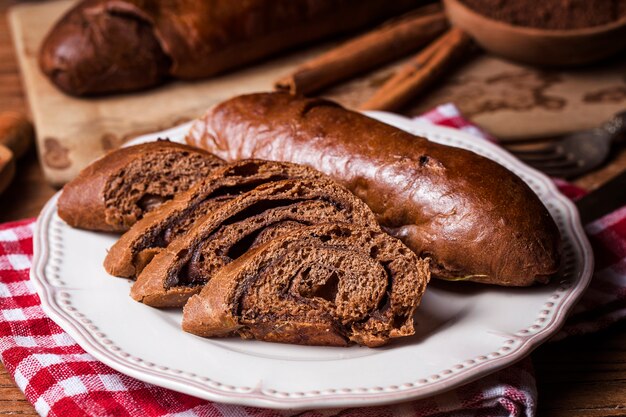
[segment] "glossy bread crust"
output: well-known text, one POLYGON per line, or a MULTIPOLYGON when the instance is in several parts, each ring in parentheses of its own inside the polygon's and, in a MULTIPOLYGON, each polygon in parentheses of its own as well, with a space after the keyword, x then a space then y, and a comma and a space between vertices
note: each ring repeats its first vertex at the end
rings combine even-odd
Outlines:
POLYGON ((139 90, 160 84, 168 78, 171 60, 163 50, 158 39, 155 35, 151 21, 144 16, 130 11, 114 11, 114 2, 87 0, 79 3, 58 21, 45 39, 40 50, 39 63, 41 69, 57 87, 69 94, 76 95, 92 95, 139 90))
POLYGON ((40 65, 43 71, 58 87, 72 95, 88 95, 138 90, 160 84, 169 77, 185 79, 201 79, 249 63, 285 49, 334 34, 349 31, 407 10, 420 4, 421 0, 397 0, 390 2, 383 0, 255 0, 242 1, 221 0, 87 0, 81 2, 68 12, 53 28, 45 39, 40 52, 40 65))
POLYGON ((264 159, 295 162, 313 167, 333 177, 365 201, 375 213, 379 222, 391 234, 399 238, 420 256, 430 256, 433 276, 451 280, 464 280, 510 286, 526 286, 538 282, 546 282, 559 266, 559 232, 550 214, 530 188, 518 177, 497 163, 469 151, 437 144, 344 108, 328 100, 299 98, 283 93, 261 93, 236 97, 212 108, 192 128, 187 138, 188 143, 205 149, 229 161, 253 157, 264 159))

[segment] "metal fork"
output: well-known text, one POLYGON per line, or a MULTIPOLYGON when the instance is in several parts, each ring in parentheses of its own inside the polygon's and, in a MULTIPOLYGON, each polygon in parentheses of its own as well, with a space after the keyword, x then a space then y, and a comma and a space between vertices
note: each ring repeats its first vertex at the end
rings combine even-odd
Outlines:
POLYGON ((506 149, 525 163, 553 177, 570 178, 576 177, 592 170, 602 164, 610 154, 611 147, 626 142, 626 110, 617 114, 610 120, 599 127, 566 135, 553 141, 544 143, 540 146, 529 148, 527 144, 520 144, 519 142, 502 144, 506 149))

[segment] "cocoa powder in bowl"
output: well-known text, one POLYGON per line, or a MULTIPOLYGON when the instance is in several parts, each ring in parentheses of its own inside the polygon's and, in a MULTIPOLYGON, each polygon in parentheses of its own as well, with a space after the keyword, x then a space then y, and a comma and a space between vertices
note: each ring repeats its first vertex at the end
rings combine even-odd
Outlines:
POLYGON ((626 17, 626 0, 460 0, 475 11, 488 17, 508 23, 513 25, 557 30, 578 29, 608 24, 626 17))

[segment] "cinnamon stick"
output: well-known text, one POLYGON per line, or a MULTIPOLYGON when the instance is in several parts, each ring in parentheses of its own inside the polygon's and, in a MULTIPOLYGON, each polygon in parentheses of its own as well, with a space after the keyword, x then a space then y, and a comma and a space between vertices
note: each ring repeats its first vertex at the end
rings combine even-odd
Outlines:
POLYGON ((439 4, 433 4, 421 8, 409 14, 388 23, 373 31, 358 37, 301 65, 294 72, 275 82, 275 89, 280 90, 286 90, 294 94, 306 95, 320 90, 333 84, 401 57, 429 43, 448 28, 448 22, 439 4))
POLYGON ((458 28, 452 28, 426 48, 419 53, 407 64, 398 70, 396 74, 375 92, 373 96, 360 106, 360 110, 397 110, 421 92, 455 64, 470 48, 471 40, 467 34, 458 28))

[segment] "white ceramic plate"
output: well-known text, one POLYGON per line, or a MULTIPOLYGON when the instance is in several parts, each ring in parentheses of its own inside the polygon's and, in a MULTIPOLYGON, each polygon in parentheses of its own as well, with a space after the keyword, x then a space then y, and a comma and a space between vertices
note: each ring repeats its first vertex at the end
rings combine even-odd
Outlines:
MULTIPOLYGON (((371 116, 441 143, 466 148, 499 162, 523 178, 539 196, 553 215, 563 235, 565 247, 565 261, 561 273, 550 285, 521 289, 500 288, 462 283, 432 282, 416 315, 417 334, 382 348, 371 349, 357 346, 346 348, 294 346, 236 339, 203 339, 180 331, 181 312, 177 310, 157 310, 135 302, 128 296, 130 281, 108 276, 101 265, 107 250, 114 242, 117 236, 72 229, 57 217, 55 196, 45 207, 37 222, 34 259, 31 278, 36 286, 46 313, 71 335, 86 351, 113 368, 141 380, 214 401, 277 408, 306 408, 359 406, 389 403, 429 396, 463 384, 511 364, 524 356, 559 329, 568 312, 590 282, 593 263, 592 253, 574 206, 560 194, 548 178, 524 165, 496 146, 456 130, 418 123, 399 116, 376 112, 371 116)), ((181 140, 188 127, 181 127, 144 137, 137 141, 153 140, 160 136, 181 140)))

